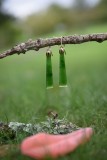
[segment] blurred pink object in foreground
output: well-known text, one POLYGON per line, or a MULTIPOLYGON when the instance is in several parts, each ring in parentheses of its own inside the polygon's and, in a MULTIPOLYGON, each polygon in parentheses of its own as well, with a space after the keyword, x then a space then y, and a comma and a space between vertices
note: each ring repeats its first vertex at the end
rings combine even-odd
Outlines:
POLYGON ((61 135, 53 135, 44 133, 40 133, 33 136, 29 137, 24 140, 23 141, 21 145, 21 150, 23 154, 31 157, 37 159, 45 159, 47 157, 57 158, 58 156, 62 156, 75 150, 79 145, 83 144, 89 140, 92 134, 93 133, 92 128, 84 128, 86 129, 81 129, 77 131, 72 132, 72 133, 61 135))

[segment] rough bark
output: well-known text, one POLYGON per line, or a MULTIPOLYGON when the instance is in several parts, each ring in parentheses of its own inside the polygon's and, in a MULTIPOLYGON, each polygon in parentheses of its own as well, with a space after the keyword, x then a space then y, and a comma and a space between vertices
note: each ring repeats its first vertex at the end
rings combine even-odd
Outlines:
POLYGON ((23 43, 20 44, 15 46, 8 50, 0 54, 0 59, 4 58, 10 55, 17 54, 18 54, 18 55, 22 53, 25 54, 27 51, 32 50, 38 51, 40 49, 46 47, 58 45, 73 44, 78 44, 88 42, 95 41, 100 43, 107 40, 107 33, 100 33, 96 34, 98 33, 94 34, 80 35, 73 35, 69 36, 59 37, 44 39, 38 39, 34 41, 31 39, 30 38, 27 42, 23 43))

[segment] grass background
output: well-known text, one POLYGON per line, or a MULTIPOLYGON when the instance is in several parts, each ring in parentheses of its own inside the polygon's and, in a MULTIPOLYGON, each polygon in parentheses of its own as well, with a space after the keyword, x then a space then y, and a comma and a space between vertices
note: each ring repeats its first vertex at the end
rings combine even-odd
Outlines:
MULTIPOLYGON (((65 101, 63 101, 63 106, 60 106, 61 99, 54 100, 54 96, 52 101, 54 108, 58 113, 60 118, 63 118, 67 112, 67 118, 78 126, 83 127, 92 126, 94 129, 94 134, 91 141, 85 145, 79 148, 74 152, 66 156, 58 159, 65 160, 65 159, 70 160, 80 160, 78 159, 85 160, 103 160, 107 159, 107 42, 99 43, 93 42, 88 43, 84 43, 79 45, 65 45, 66 53, 66 63, 68 83, 68 90, 66 94, 66 91, 64 96, 69 103, 69 106, 66 107, 65 101)), ((32 122, 45 120, 45 116, 50 108, 46 106, 47 100, 45 84, 46 64, 46 59, 45 55, 46 49, 41 49, 38 53, 33 51, 29 52, 25 55, 16 55, 8 57, 4 59, 0 60, 0 121, 6 122, 15 121, 28 123, 32 122)), ((53 56, 52 59, 54 78, 54 82, 57 87, 58 83, 58 70, 59 60, 58 49, 60 48, 57 46, 52 47, 53 56)), ((83 31, 79 31, 76 33, 83 33, 106 32, 107 24, 102 26, 96 26, 88 28, 83 31)), ((11 151, 11 155, 7 156, 1 159, 4 159, 23 159, 30 159, 32 158, 25 157, 20 154, 16 154, 18 157, 14 156, 15 152, 11 151)), ((63 33, 57 33, 59 34, 53 36, 59 36, 63 33)), ((58 89, 56 89, 55 93, 58 94, 58 89)), ((48 35, 49 38, 54 35, 48 35)), ((20 140, 16 142, 20 144, 20 140)), ((64 33, 68 35, 70 33, 64 33)))

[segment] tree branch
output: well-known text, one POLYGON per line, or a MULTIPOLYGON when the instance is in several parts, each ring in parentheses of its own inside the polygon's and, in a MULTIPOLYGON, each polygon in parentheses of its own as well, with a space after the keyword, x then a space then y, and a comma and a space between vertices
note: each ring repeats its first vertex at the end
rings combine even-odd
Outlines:
POLYGON ((22 43, 18 45, 15 46, 9 50, 6 51, 0 54, 0 59, 4 58, 10 55, 17 54, 18 54, 18 55, 22 53, 25 54, 27 51, 32 50, 38 51, 40 49, 45 47, 57 45, 61 45, 61 41, 63 45, 64 44, 78 44, 86 42, 95 41, 100 43, 107 40, 107 33, 101 33, 97 34, 93 34, 81 35, 76 35, 61 37, 54 38, 44 39, 38 39, 34 41, 32 40, 31 39, 24 43, 22 43))

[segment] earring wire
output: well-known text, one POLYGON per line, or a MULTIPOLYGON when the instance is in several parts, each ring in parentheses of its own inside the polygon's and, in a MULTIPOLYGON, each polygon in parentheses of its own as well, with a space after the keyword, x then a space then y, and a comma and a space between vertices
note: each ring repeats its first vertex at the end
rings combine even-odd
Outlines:
POLYGON ((61 35, 61 47, 62 45, 62 41, 63 37, 61 35))

